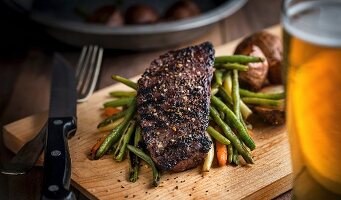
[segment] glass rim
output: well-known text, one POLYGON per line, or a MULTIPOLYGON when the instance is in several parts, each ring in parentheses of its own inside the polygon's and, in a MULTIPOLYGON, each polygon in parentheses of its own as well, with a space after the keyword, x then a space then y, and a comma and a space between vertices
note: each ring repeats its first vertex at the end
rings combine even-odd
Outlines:
MULTIPOLYGON (((341 2, 340 0, 312 0, 293 2, 296 0, 283 0, 281 8, 281 24, 284 30, 288 32, 292 35, 304 41, 314 44, 329 47, 337 48, 341 48, 341 37, 330 38, 325 36, 316 35, 308 30, 305 30, 301 28, 297 27, 295 27, 292 23, 291 19, 293 14, 291 13, 298 13, 305 10, 311 6, 312 5, 308 3, 314 3, 315 5, 319 5, 329 3, 336 3, 340 4, 341 2), (302 4, 292 10, 295 5, 296 4, 302 4)), ((341 34, 341 29, 340 32, 341 34)))

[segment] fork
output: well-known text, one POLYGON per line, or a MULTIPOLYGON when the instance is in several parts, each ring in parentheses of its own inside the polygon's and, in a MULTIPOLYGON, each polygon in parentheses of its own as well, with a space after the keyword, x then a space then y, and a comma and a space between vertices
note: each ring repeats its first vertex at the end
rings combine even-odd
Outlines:
MULTIPOLYGON (((84 46, 83 48, 77 64, 75 76, 76 76, 76 83, 78 96, 77 103, 84 102, 90 97, 94 90, 97 82, 101 64, 103 55, 103 48, 94 45, 84 46)), ((20 175, 25 174, 30 171, 35 164, 43 150, 45 145, 45 139, 47 126, 46 122, 42 128, 36 136, 24 145, 12 159, 9 163, 4 164, 0 169, 1 173, 9 175, 20 175)))
POLYGON ((103 48, 100 47, 96 45, 90 45, 88 46, 84 46, 81 53, 80 58, 79 58, 76 70, 76 78, 77 84, 78 98, 77 102, 84 102, 90 97, 94 90, 96 85, 101 65, 103 54, 103 48))

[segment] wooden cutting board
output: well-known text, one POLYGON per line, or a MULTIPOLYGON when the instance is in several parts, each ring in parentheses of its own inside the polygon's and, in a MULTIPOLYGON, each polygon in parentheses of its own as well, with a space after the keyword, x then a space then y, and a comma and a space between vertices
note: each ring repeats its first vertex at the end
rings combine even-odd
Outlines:
MULTIPOLYGON (((99 160, 93 161, 88 159, 89 150, 103 133, 98 132, 96 125, 101 121, 102 103, 109 99, 108 92, 115 90, 124 90, 129 88, 119 83, 96 92, 87 102, 78 105, 78 129, 76 134, 69 142, 72 164, 72 185, 78 189, 90 199, 124 199, 128 198, 143 199, 207 199, 211 198, 218 199, 270 199, 288 191, 291 187, 292 173, 288 140, 285 126, 273 127, 262 124, 254 125, 254 137, 257 147, 252 153, 256 164, 236 167, 231 166, 221 167, 214 166, 209 172, 204 174, 200 171, 201 167, 179 173, 163 173, 160 186, 156 188, 151 187, 151 170, 147 165, 143 165, 137 183, 131 183, 127 181, 128 173, 128 164, 127 160, 120 163, 115 162, 111 156, 106 156, 99 160)), ((9 124, 4 127, 4 143, 12 152, 17 152, 23 144, 34 136, 41 128, 47 117, 47 113, 41 113, 9 124)), ((216 48, 216 55, 224 55, 231 54, 239 41, 237 40, 216 48)), ((280 35, 280 26, 267 29, 272 33, 280 35)), ((137 80, 138 76, 132 79, 137 80)))

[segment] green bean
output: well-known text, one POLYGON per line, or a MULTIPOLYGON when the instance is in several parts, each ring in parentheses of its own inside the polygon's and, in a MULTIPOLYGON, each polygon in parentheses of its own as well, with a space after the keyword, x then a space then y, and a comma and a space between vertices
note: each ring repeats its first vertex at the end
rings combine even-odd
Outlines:
POLYGON ((227 118, 228 119, 232 122, 231 123, 238 132, 238 134, 243 142, 252 150, 256 149, 255 148, 255 144, 247 132, 247 131, 242 124, 238 119, 234 113, 224 104, 221 100, 214 96, 211 96, 211 100, 212 104, 225 113, 227 118))
POLYGON ((108 107, 115 107, 124 106, 129 104, 136 98, 134 97, 126 97, 124 98, 117 99, 115 100, 109 101, 103 104, 103 105, 105 108, 108 107))
POLYGON ((129 181, 132 182, 136 182, 138 178, 139 166, 139 162, 136 160, 138 160, 137 156, 129 151, 129 181))
POLYGON ((141 150, 140 149, 135 147, 131 145, 127 145, 127 148, 131 151, 136 155, 142 159, 148 164, 151 166, 153 174, 153 181, 152 185, 155 187, 157 187, 159 185, 160 179, 160 175, 154 163, 150 157, 141 150))
POLYGON ((124 116, 127 112, 127 110, 123 110, 125 111, 122 111, 118 113, 108 117, 101 122, 97 125, 97 128, 100 128, 105 126, 123 117, 124 117, 124 116))
POLYGON ((228 73, 224 78, 223 86, 228 95, 231 96, 232 90, 232 78, 231 73, 228 73))
POLYGON ((219 113, 220 118, 224 121, 225 119, 225 113, 221 111, 219 113))
POLYGON ((229 126, 219 117, 219 113, 218 112, 215 108, 211 106, 210 109, 210 115, 218 126, 222 129, 225 134, 225 135, 230 141, 235 148, 237 148, 237 149, 243 157, 246 162, 249 163, 253 163, 252 158, 249 152, 243 148, 242 144, 238 137, 234 134, 229 126))
POLYGON ((118 154, 123 144, 124 139, 124 135, 127 131, 129 127, 130 126, 126 126, 122 132, 123 133, 118 142, 117 142, 118 144, 114 152, 114 157, 118 154))
POLYGON ((233 160, 233 148, 232 144, 228 145, 227 144, 228 156, 228 163, 231 164, 233 160))
POLYGON ((241 112, 242 115, 245 120, 248 119, 249 116, 253 113, 251 109, 241 100, 240 104, 241 112))
MULTIPOLYGON (((243 117, 241 117, 240 103, 239 85, 238 78, 238 74, 237 70, 233 70, 232 90, 232 92, 234 103, 234 111, 237 117, 240 121, 245 130, 247 131, 247 128, 245 123, 243 117)), ((234 163, 237 165, 239 165, 239 162, 238 153, 236 149, 236 153, 233 153, 234 163)), ((246 133, 250 136, 248 133, 248 132, 246 133)), ((244 150, 246 150, 245 147, 244 150)))
POLYGON ((235 137, 237 139, 238 139, 234 134, 230 127, 226 124, 226 126, 225 127, 225 123, 221 118, 218 110, 216 109, 211 105, 210 108, 210 116, 217 125, 221 127, 226 137, 230 140, 235 137))
POLYGON ((138 84, 130 80, 125 78, 118 75, 112 75, 112 79, 116 81, 120 82, 136 90, 137 90, 138 86, 138 84))
POLYGON ((223 64, 218 64, 213 66, 216 68, 220 68, 228 70, 235 70, 242 71, 246 71, 250 68, 246 65, 244 65, 236 63, 225 63, 223 64))
POLYGON ((239 155, 237 149, 233 149, 233 155, 232 159, 234 164, 239 165, 239 155))
POLYGON ((230 141, 222 135, 212 127, 210 126, 208 126, 207 131, 210 135, 218 141, 223 144, 228 145, 230 144, 230 141))
POLYGON ((129 122, 133 117, 136 111, 136 100, 133 100, 127 110, 127 112, 122 123, 112 130, 110 134, 106 137, 104 141, 99 148, 96 153, 95 159, 98 159, 104 155, 109 149, 115 143, 120 139, 122 135, 122 131, 125 129, 129 122))
POLYGON ((215 80, 218 85, 222 85, 222 81, 223 73, 221 70, 215 70, 214 74, 215 80))
POLYGON ((108 151, 109 153, 109 151, 114 152, 115 152, 119 144, 119 142, 116 142, 113 146, 112 144, 112 149, 108 151))
POLYGON ((233 105, 233 109, 234 113, 239 120, 241 119, 240 112, 240 100, 239 89, 238 72, 237 70, 233 70, 232 83, 232 93, 233 105))
POLYGON ((211 95, 215 95, 218 91, 218 89, 219 85, 215 82, 211 85, 211 95))
POLYGON ((111 131, 121 124, 123 122, 124 118, 122 118, 124 117, 120 118, 112 122, 105 126, 101 127, 98 128, 99 131, 104 132, 111 131))
POLYGON ((110 95, 110 96, 118 98, 127 97, 133 97, 137 95, 137 92, 135 91, 113 91, 109 93, 110 95))
POLYGON ((224 88, 225 87, 219 87, 218 93, 219 95, 224 101, 227 105, 228 106, 231 108, 233 108, 233 103, 231 98, 228 94, 224 88))
MULTIPOLYGON (((247 126, 243 118, 241 117, 240 120, 245 129, 248 130, 247 126)), ((240 111, 240 116, 241 116, 241 112, 240 111)))
POLYGON ((138 124, 135 131, 134 142, 134 146, 137 147, 139 146, 139 142, 141 141, 141 128, 138 124))
POLYGON ((285 108, 284 107, 284 100, 279 100, 265 99, 250 97, 245 97, 241 99, 248 104, 258 105, 270 107, 281 109, 285 108))
POLYGON ((215 64, 233 63, 245 64, 253 62, 263 62, 264 60, 263 58, 251 56, 239 55, 233 55, 229 56, 221 56, 215 57, 215 64))
POLYGON ((231 76, 231 72, 232 71, 228 70, 224 72, 223 77, 223 81, 229 76, 231 76))
MULTIPOLYGON (((232 100, 231 96, 232 90, 232 79, 230 74, 227 74, 225 77, 223 84, 223 87, 228 95, 232 100)), ((240 108, 242 115, 244 119, 247 119, 252 113, 251 109, 249 108, 248 107, 242 100, 240 103, 240 108)))
POLYGON ((215 95, 218 91, 218 88, 211 88, 211 95, 215 95))
POLYGON ((240 89, 239 92, 241 96, 246 97, 254 97, 258 98, 267 99, 278 100, 283 99, 285 98, 285 94, 284 92, 276 93, 266 93, 254 92, 243 89, 240 89))
POLYGON ((135 124, 136 124, 135 120, 134 120, 130 121, 130 122, 128 126, 128 128, 126 132, 122 137, 123 137, 123 142, 118 153, 118 154, 115 155, 116 162, 117 161, 119 162, 122 161, 126 151, 126 147, 131 137, 131 136, 135 129, 135 124))
POLYGON ((211 144, 210 143, 210 148, 204 159, 204 162, 202 167, 202 171, 204 172, 208 172, 210 169, 212 165, 214 158, 214 156, 215 152, 213 143, 212 139, 208 133, 206 131, 206 134, 209 139, 211 144))
MULTIPOLYGON (((129 178, 130 182, 136 182, 137 178, 138 180, 139 166, 140 162, 139 157, 138 157, 130 151, 129 150, 130 165, 129 174, 129 178)), ((134 147, 138 148, 141 138, 141 129, 139 125, 137 125, 135 129, 134 138, 134 147)))

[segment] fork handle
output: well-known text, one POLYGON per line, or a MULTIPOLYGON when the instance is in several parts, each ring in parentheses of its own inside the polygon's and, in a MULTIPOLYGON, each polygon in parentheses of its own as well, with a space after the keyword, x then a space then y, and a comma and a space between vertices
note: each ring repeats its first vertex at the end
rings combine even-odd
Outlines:
POLYGON ((76 126, 76 119, 73 117, 64 117, 60 118, 49 118, 48 123, 48 129, 46 143, 44 163, 44 174, 42 194, 42 199, 75 199, 73 193, 69 190, 70 180, 71 167, 71 163, 67 141, 67 139, 70 134, 75 132, 76 126))

